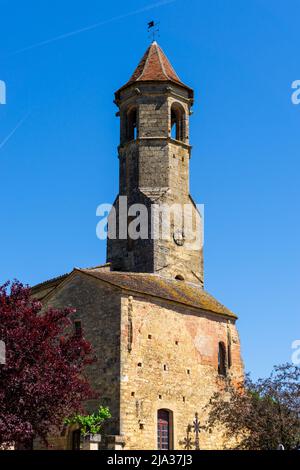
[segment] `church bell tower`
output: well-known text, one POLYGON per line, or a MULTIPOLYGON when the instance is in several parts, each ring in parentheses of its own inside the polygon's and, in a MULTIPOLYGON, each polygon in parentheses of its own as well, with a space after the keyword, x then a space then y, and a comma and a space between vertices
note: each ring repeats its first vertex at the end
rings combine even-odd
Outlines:
MULTIPOLYGON (((191 282, 203 286, 203 262, 202 243, 193 243, 189 234, 196 230, 201 231, 201 216, 189 193, 189 164, 191 153, 189 123, 193 101, 193 90, 181 81, 159 45, 154 41, 148 48, 129 81, 115 93, 115 103, 119 109, 117 114, 120 118, 119 173, 119 194, 114 204, 116 236, 108 238, 107 249, 107 261, 111 263, 111 269, 117 271, 151 273, 178 280, 191 282), (146 208, 148 216, 146 229, 142 229, 139 237, 132 237, 127 229, 125 236, 120 226, 120 217, 126 210, 127 226, 134 222, 134 215, 141 215, 139 211, 135 211, 137 204, 146 208), (161 236, 161 228, 167 219, 170 226, 170 237, 161 236), (179 211, 182 215, 182 219, 177 217, 179 211)), ((109 228, 114 224, 109 218, 109 228)), ((201 234, 197 233, 196 238, 202 238, 201 234)))

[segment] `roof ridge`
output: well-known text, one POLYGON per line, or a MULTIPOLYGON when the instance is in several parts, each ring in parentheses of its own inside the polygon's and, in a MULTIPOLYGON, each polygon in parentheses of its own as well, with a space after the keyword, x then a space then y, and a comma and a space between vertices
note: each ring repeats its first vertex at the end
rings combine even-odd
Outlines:
MULTIPOLYGON (((161 55, 161 52, 163 52, 160 47, 159 47, 157 43, 156 42, 156 47, 158 55, 159 61, 161 65, 163 72, 167 79, 169 80, 170 78, 167 73, 164 66, 161 55)), ((177 75, 176 73, 175 75, 177 75)))
POLYGON ((178 82, 183 83, 175 70, 172 64, 167 57, 168 56, 165 56, 168 62, 168 64, 170 67, 175 76, 176 77, 177 77, 178 82))
POLYGON ((67 272, 67 273, 51 278, 47 280, 34 285, 30 287, 31 290, 38 289, 42 287, 57 281, 64 280, 62 279, 70 275, 71 272, 67 272))
MULTIPOLYGON (((179 83, 183 83, 182 82, 180 78, 174 68, 172 64, 166 55, 161 47, 157 44, 158 49, 160 54, 162 54, 171 70, 178 81, 179 83)), ((166 71, 166 75, 169 80, 173 80, 167 73, 166 71)), ((165 70, 165 66, 163 65, 164 70, 165 70)))
POLYGON ((146 52, 146 59, 143 67, 142 70, 141 74, 136 78, 136 81, 139 81, 142 77, 145 71, 146 67, 147 63, 148 64, 150 52, 152 45, 152 43, 148 48, 146 52))

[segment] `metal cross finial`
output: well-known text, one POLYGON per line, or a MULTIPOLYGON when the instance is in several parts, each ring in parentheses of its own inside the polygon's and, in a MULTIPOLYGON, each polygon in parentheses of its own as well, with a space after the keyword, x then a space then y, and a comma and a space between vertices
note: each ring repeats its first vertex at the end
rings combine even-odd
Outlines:
POLYGON ((200 441, 199 437, 200 431, 200 422, 198 418, 198 414, 196 411, 195 416, 195 418, 193 422, 193 428, 195 435, 195 448, 196 450, 200 450, 200 441))
POLYGON ((149 23, 148 21, 148 31, 149 35, 152 39, 153 43, 155 41, 156 37, 159 37, 159 23, 158 23, 154 21, 150 21, 149 23))
POLYGON ((191 450, 194 446, 195 450, 200 450, 200 435, 201 429, 205 429, 203 425, 201 427, 198 413, 196 411, 194 421, 193 419, 193 424, 188 424, 186 432, 186 437, 182 440, 184 441, 180 441, 180 444, 182 444, 186 450, 191 450), (195 436, 195 440, 192 440, 191 433, 194 432, 195 436))
POLYGON ((187 432, 186 436, 183 441, 182 443, 184 446, 185 450, 191 450, 193 445, 192 438, 191 439, 190 434, 192 430, 192 425, 189 424, 187 427, 187 432))

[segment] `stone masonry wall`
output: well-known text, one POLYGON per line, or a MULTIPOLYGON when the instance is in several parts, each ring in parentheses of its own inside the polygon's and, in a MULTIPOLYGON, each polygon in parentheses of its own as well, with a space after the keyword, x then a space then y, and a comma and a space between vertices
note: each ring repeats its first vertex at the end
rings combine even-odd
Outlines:
POLYGON ((110 434, 119 434, 119 387, 120 365, 120 296, 119 291, 110 286, 106 286, 88 275, 78 273, 74 275, 65 282, 48 301, 45 305, 57 308, 71 307, 77 310, 72 320, 81 320, 84 337, 91 343, 98 362, 87 367, 87 375, 94 389, 99 395, 99 399, 89 401, 86 405, 88 412, 95 412, 100 403, 109 407, 113 416, 105 431, 110 434))
MULTIPOLYGON (((122 301, 121 352, 121 432, 125 437, 125 449, 157 449, 157 410, 166 409, 173 411, 174 435, 174 449, 184 449, 183 443, 188 424, 192 424, 195 412, 199 413, 200 421, 204 424, 206 417, 205 406, 214 392, 224 384, 224 379, 219 376, 217 371, 218 359, 218 342, 223 340, 226 345, 229 327, 232 339, 232 367, 229 372, 235 380, 243 375, 243 367, 240 355, 240 346, 236 326, 220 316, 212 315, 182 306, 169 305, 164 301, 149 300, 140 296, 129 297, 124 295, 122 301)), ((202 449, 215 449, 224 447, 222 432, 201 433, 200 445, 202 449)))

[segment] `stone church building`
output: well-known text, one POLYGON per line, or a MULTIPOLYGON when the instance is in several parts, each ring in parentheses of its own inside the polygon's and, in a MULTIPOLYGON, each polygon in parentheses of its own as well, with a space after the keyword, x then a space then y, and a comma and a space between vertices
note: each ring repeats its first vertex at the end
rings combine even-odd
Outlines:
MULTIPOLYGON (((207 411, 205 407, 213 393, 224 386, 229 379, 236 381, 244 374, 236 325, 237 316, 204 290, 202 245, 197 250, 185 241, 185 231, 177 228, 172 223, 172 237, 166 239, 149 237, 136 239, 119 236, 107 240, 107 264, 91 268, 75 269, 71 272, 33 287, 33 295, 41 300, 45 306, 76 308, 74 327, 92 343, 98 361, 86 370, 94 388, 101 398, 87 404, 89 411, 95 411, 100 404, 110 407, 112 417, 106 427, 102 445, 112 449, 136 450, 149 449, 189 449, 189 428, 198 412, 201 424, 205 424, 207 411)), ((119 170, 119 194, 114 203, 115 213, 120 215, 120 198, 127 196, 128 206, 142 204, 149 209, 154 205, 188 204, 191 208, 190 217, 196 219, 200 217, 189 191, 189 163, 191 155, 189 124, 193 102, 193 90, 182 82, 158 44, 154 41, 147 50, 129 81, 114 94, 120 120, 119 170)), ((200 431, 200 449, 224 448, 221 429, 211 433, 200 431)), ((49 440, 59 449, 70 449, 76 445, 75 432, 66 430, 49 440)), ((149 231, 154 220, 149 218, 149 231)))

